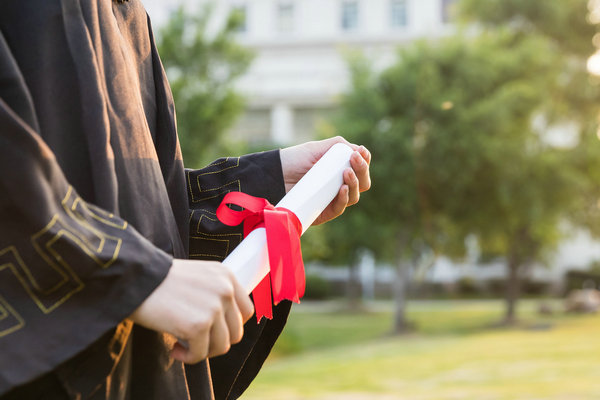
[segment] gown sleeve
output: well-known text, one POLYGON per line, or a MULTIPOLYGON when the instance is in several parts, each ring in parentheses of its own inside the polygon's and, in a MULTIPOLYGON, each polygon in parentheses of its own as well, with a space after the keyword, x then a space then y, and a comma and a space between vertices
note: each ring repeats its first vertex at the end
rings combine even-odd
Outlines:
POLYGON ((32 100, 18 66, 0 30, 0 395, 51 370, 87 347, 109 330, 113 329, 137 307, 165 277, 172 262, 171 256, 156 247, 120 218, 84 201, 66 179, 53 153, 41 137, 32 100))
MULTIPOLYGON (((219 159, 202 170, 186 171, 190 209, 190 258, 221 261, 240 243, 243 237, 241 227, 229 227, 219 222, 216 217, 216 209, 225 194, 231 191, 241 191, 254 196, 265 198, 275 205, 285 194, 279 151, 275 150, 241 157, 219 159)), ((210 360, 210 367, 215 400, 234 399, 240 396, 258 373, 285 324, 291 307, 291 303, 286 300, 273 308, 274 316, 272 320, 263 319, 258 325, 254 316, 244 326, 244 337, 241 342, 233 346, 228 353, 210 360)), ((194 369, 203 367, 202 366, 186 366, 188 377, 194 373, 194 369)), ((189 380, 191 394, 195 391, 193 378, 189 380)))

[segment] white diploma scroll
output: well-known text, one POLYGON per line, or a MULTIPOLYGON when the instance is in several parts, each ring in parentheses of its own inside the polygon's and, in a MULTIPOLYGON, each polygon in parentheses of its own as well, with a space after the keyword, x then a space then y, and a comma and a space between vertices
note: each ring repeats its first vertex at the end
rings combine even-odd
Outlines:
MULTIPOLYGON (((353 150, 346 144, 338 143, 331 147, 322 157, 283 198, 276 206, 288 209, 298 217, 302 225, 304 233, 308 228, 335 197, 343 183, 343 173, 350 165, 350 160, 353 150)), ((251 293, 254 289, 270 271, 267 248, 265 228, 259 228, 252 231, 222 263, 232 271, 237 279, 247 292, 251 293)))

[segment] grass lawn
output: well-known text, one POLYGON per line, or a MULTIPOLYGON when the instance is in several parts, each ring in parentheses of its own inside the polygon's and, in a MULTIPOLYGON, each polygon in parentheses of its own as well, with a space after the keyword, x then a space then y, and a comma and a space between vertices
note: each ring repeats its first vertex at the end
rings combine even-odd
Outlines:
POLYGON ((552 317, 540 318, 535 315, 536 302, 523 302, 519 310, 525 322, 519 329, 491 329, 490 324, 500 318, 503 303, 496 301, 455 301, 450 302, 414 302, 408 314, 418 327, 416 332, 400 338, 387 335, 391 319, 389 311, 353 315, 341 312, 319 312, 308 307, 295 310, 273 355, 242 399, 280 400, 293 399, 440 399, 600 399, 600 342, 597 337, 600 330, 600 316, 552 317))

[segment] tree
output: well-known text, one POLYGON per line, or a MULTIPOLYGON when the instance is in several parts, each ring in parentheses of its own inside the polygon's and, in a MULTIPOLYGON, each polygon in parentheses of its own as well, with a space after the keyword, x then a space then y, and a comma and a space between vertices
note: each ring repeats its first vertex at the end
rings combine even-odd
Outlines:
MULTIPOLYGON (((598 102, 599 98, 598 79, 590 76, 586 68, 586 60, 596 50, 591 40, 598 31, 598 24, 591 21, 587 9, 593 5, 588 0, 571 0, 556 2, 542 2, 531 0, 493 0, 485 1, 463 0, 459 7, 466 22, 477 22, 487 34, 497 34, 509 28, 517 40, 535 37, 544 44, 546 50, 558 55, 554 61, 555 72, 545 78, 545 87, 541 87, 545 95, 534 112, 541 116, 549 124, 567 121, 575 125, 578 142, 575 147, 561 151, 547 148, 543 140, 538 140, 537 146, 544 149, 538 155, 540 164, 535 164, 520 173, 520 177, 530 176, 551 185, 558 185, 552 190, 537 194, 542 201, 534 202, 529 199, 530 207, 517 210, 526 213, 518 218, 523 221, 513 235, 512 244, 504 247, 507 252, 509 278, 507 288, 507 321, 514 320, 514 305, 518 292, 518 275, 519 267, 537 259, 551 248, 561 232, 558 225, 567 221, 570 225, 587 228, 594 234, 598 234, 599 213, 598 206, 600 176, 599 172, 600 148, 598 141, 598 102)), ((535 190, 527 184, 527 191, 522 191, 521 196, 535 190)))
POLYGON ((548 92, 544 113, 550 123, 554 121, 568 121, 577 123, 579 142, 570 154, 570 163, 576 165, 583 178, 579 190, 575 194, 579 200, 569 219, 577 225, 588 228, 597 237, 600 233, 598 198, 600 198, 600 174, 596 162, 600 157, 598 126, 598 110, 600 77, 590 76, 586 67, 587 58, 597 49, 598 42, 600 2, 592 0, 568 0, 557 2, 541 2, 533 0, 490 0, 483 2, 475 0, 463 0, 460 4, 460 13, 464 22, 469 23, 477 22, 483 29, 494 31, 510 25, 517 35, 526 36, 534 34, 550 42, 554 50, 561 55, 559 62, 562 76, 559 82, 552 85, 552 92, 548 92))
MULTIPOLYGON (((331 241, 337 259, 343 256, 350 265, 356 262, 360 249, 367 248, 374 252, 379 260, 392 261, 396 266, 396 276, 394 287, 396 306, 393 331, 398 334, 409 330, 411 325, 405 316, 405 301, 411 268, 426 249, 436 243, 441 245, 445 239, 439 226, 446 224, 430 207, 423 191, 426 180, 421 160, 423 147, 419 135, 424 126, 408 116, 399 116, 395 109, 403 106, 388 97, 385 79, 372 73, 367 60, 356 57, 351 64, 352 76, 352 90, 342 98, 340 117, 335 121, 336 129, 352 141, 364 144, 372 151, 374 161, 371 167, 373 185, 370 191, 363 196, 360 207, 352 210, 344 218, 329 225, 325 236, 331 241)), ((394 81, 400 90, 411 91, 403 101, 410 102, 415 82, 410 78, 394 81)))
MULTIPOLYGON (((597 120, 589 118, 592 111, 596 112, 597 88, 589 86, 587 72, 581 65, 583 49, 571 36, 560 42, 560 26, 586 23, 580 7, 582 1, 548 2, 491 0, 484 2, 473 0, 462 7, 464 15, 483 15, 483 4, 489 5, 488 16, 514 15, 497 10, 506 7, 529 9, 535 2, 538 10, 551 3, 549 14, 557 18, 562 6, 565 20, 560 24, 551 18, 540 26, 546 28, 559 27, 551 34, 543 34, 532 28, 520 29, 521 17, 500 23, 493 22, 493 28, 463 33, 435 42, 422 41, 400 50, 397 63, 377 77, 368 73, 368 69, 355 62, 353 87, 342 101, 342 116, 336 125, 339 131, 354 141, 366 144, 373 153, 372 177, 373 187, 356 212, 365 214, 362 226, 352 226, 352 218, 340 222, 348 225, 343 231, 358 229, 366 236, 385 233, 387 239, 367 244, 381 258, 394 258, 401 279, 405 277, 406 266, 426 249, 456 257, 464 252, 463 239, 470 234, 476 235, 483 252, 502 255, 507 264, 506 323, 514 322, 519 280, 524 267, 538 261, 544 261, 563 237, 562 225, 582 208, 583 199, 592 199, 594 184, 588 171, 599 171, 598 141, 590 141, 590 132, 596 132, 597 120), (554 147, 532 122, 541 116, 549 124, 564 119, 575 122, 581 134, 579 145, 573 148, 554 147), (573 49, 567 57, 562 49, 573 49)), ((590 33, 588 28, 573 27, 574 31, 590 33)))
POLYGON ((246 71, 252 59, 252 53, 235 42, 235 32, 243 22, 243 16, 239 13, 233 12, 219 31, 211 35, 208 28, 212 13, 210 7, 201 8, 198 14, 190 13, 181 7, 173 13, 165 26, 159 30, 157 45, 170 82, 177 109, 178 132, 186 165, 193 167, 201 167, 217 156, 222 147, 227 145, 224 134, 242 111, 244 103, 242 97, 235 92, 233 84, 238 77, 246 71))

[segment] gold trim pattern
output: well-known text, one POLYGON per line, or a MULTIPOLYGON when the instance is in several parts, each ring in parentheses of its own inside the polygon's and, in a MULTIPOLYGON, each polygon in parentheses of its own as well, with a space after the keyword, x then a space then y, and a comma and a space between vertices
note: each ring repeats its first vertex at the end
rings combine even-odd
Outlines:
POLYGON ((12 246, 0 251, 0 260, 7 259, 0 266, 0 271, 7 269, 16 277, 22 286, 31 298, 44 314, 48 314, 62 304, 75 293, 83 289, 84 285, 78 277, 70 270, 62 270, 55 264, 53 265, 46 262, 45 266, 50 266, 52 270, 49 270, 42 265, 36 265, 33 270, 28 267, 23 260, 14 246, 12 246), (51 278, 50 271, 52 271, 61 278, 61 279, 49 287, 41 287, 38 281, 34 276, 48 280, 51 278))
POLYGON ((206 233, 202 231, 201 226, 204 219, 214 222, 219 222, 214 212, 204 209, 197 209, 192 211, 190 218, 190 222, 193 218, 195 213, 199 213, 201 214, 196 225, 195 234, 190 236, 190 240, 213 242, 212 244, 208 244, 205 246, 199 245, 194 247, 202 247, 214 249, 216 247, 224 247, 224 250, 222 254, 199 253, 190 253, 190 257, 202 258, 209 257, 214 258, 218 260, 222 260, 229 254, 231 246, 231 240, 236 241, 238 245, 242 239, 242 234, 238 233, 220 234, 216 234, 206 233), (221 246, 220 246, 214 242, 221 243, 221 246))
MULTIPOLYGON (((0 250, 0 273, 8 273, 15 277, 32 300, 44 314, 49 314, 65 302, 76 293, 84 289, 85 285, 80 277, 81 274, 86 275, 94 270, 84 271, 88 263, 83 260, 77 260, 78 274, 69 262, 72 252, 65 252, 65 247, 76 247, 100 268, 107 268, 115 262, 119 255, 123 240, 117 236, 107 234, 101 227, 102 226, 117 232, 126 230, 128 226, 126 222, 99 208, 85 203, 70 186, 61 203, 64 213, 57 213, 52 217, 47 225, 30 238, 34 251, 30 256, 37 257, 36 261, 27 264, 15 246, 12 245, 0 250)), ((0 337, 13 333, 25 326, 25 320, 6 299, 0 296, 0 337), (3 326, 8 324, 8 328, 3 326)))
MULTIPOLYGON (((10 305, 1 295, 0 298, 0 339, 4 336, 8 335, 19 330, 25 326, 25 321, 10 305)), ((0 271, 2 270, 2 266, 0 266, 0 271)))
MULTIPOLYGON (((206 233, 206 226, 218 223, 215 212, 202 208, 191 210, 189 222, 192 233, 190 237, 190 247, 199 251, 195 253, 190 253, 190 257, 207 259, 223 260, 233 247, 232 242, 239 244, 243 238, 241 233, 220 234, 206 233)), ((241 183, 239 179, 227 182, 227 176, 220 178, 211 176, 240 167, 240 157, 228 158, 212 163, 201 171, 187 171, 186 176, 191 203, 198 203, 216 198, 232 191, 241 191, 241 183), (191 175, 195 174, 195 180, 191 175)))
POLYGON ((191 202, 195 203, 212 199, 229 192, 234 191, 241 191, 241 185, 239 179, 226 183, 217 187, 207 187, 201 184, 200 179, 204 176, 222 173, 224 171, 239 167, 240 161, 239 157, 227 158, 225 160, 213 163, 206 167, 204 172, 198 174, 194 185, 192 185, 191 175, 193 171, 187 171, 186 175, 191 202), (219 167, 213 170, 212 167, 219 167))

